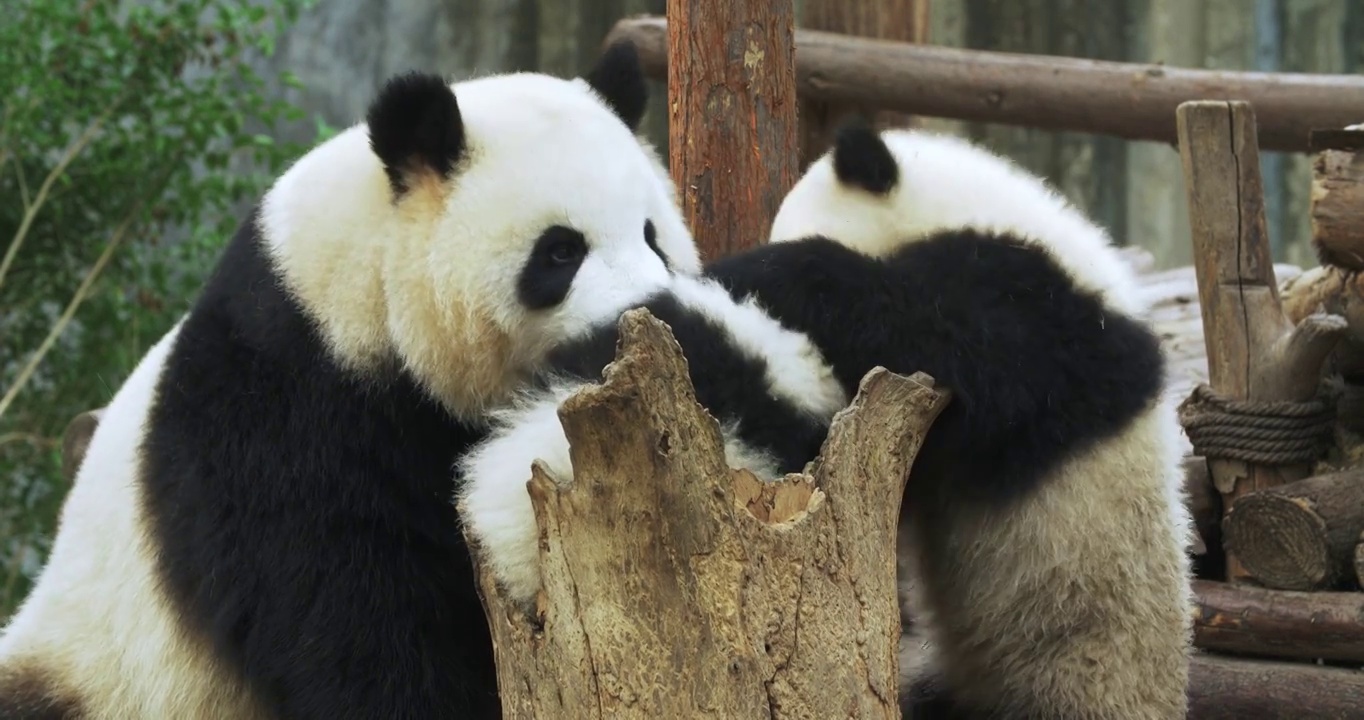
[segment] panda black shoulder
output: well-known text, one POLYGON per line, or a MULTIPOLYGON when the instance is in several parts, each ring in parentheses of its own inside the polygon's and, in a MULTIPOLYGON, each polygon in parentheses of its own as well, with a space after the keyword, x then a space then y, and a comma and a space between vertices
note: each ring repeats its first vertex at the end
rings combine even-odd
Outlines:
POLYGON ((1159 400, 1165 383, 1165 360, 1158 338, 1144 322, 1107 305, 1099 294, 1081 287, 1045 247, 1014 235, 965 229, 945 232, 905 246, 884 260, 893 272, 904 272, 919 284, 917 302, 936 308, 938 329, 954 339, 947 343, 925 343, 941 355, 921 360, 947 376, 938 378, 954 389, 954 400, 937 424, 940 446, 959 448, 997 448, 997 453, 964 452, 958 460, 994 472, 981 474, 996 480, 1000 486, 978 488, 999 500, 1025 493, 1063 459, 1120 433, 1159 400))
POLYGON ((256 220, 243 224, 183 325, 160 379, 142 450, 141 502, 156 552, 158 575, 184 625, 219 651, 233 653, 227 666, 247 668, 250 685, 263 690, 286 680, 292 684, 286 707, 293 714, 355 691, 304 682, 295 665, 305 665, 313 682, 335 682, 348 676, 348 668, 325 666, 353 656, 383 657, 391 638, 426 636, 427 653, 411 655, 410 678, 402 697, 389 696, 387 706, 403 716, 486 706, 496 701, 470 695, 455 705, 429 703, 494 685, 491 668, 466 667, 471 674, 452 691, 435 664, 440 658, 461 657, 489 643, 450 493, 451 469, 459 453, 480 438, 483 431, 459 423, 399 369, 358 374, 333 361, 316 326, 287 291, 270 261, 256 220), (307 636, 308 656, 290 656, 285 650, 297 636, 307 636), (441 617, 446 628, 414 627, 441 617), (420 587, 406 581, 422 576, 420 587))
MULTIPOLYGON (((935 423, 915 468, 937 465, 978 470, 979 483, 939 489, 1004 504, 1033 490, 1061 460, 1119 432, 1158 399, 1164 383, 1164 358, 1157 337, 1140 321, 1108 307, 1100 296, 1083 288, 1041 247, 1014 236, 959 228, 905 244, 886 257, 873 258, 821 237, 772 244, 711 263, 706 270, 738 296, 754 296, 777 320, 812 337, 851 396, 865 372, 880 364, 898 373, 926 372, 953 392, 953 400, 935 423)), ((923 490, 932 491, 932 477, 951 483, 947 474, 915 470, 923 490)))

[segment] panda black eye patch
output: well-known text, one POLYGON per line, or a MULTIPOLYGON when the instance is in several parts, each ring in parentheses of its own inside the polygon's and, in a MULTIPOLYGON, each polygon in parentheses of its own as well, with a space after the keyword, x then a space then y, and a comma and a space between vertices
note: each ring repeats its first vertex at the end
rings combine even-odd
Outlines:
POLYGON ((671 265, 667 257, 661 250, 657 243, 656 229, 651 220, 646 220, 644 227, 644 238, 647 245, 662 261, 666 268, 671 269, 671 265))
POLYGON ((588 251, 586 239, 581 233, 571 228, 556 225, 548 228, 537 239, 519 275, 517 286, 518 298, 525 307, 532 310, 546 309, 559 304, 566 298, 578 270, 588 251))

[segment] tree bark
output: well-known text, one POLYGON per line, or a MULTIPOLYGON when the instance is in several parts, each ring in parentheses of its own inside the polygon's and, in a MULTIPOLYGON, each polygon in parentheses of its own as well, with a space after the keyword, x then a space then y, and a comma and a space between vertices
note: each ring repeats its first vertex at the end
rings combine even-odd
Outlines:
MULTIPOLYGON (((805 0, 801 21, 802 28, 856 36, 915 43, 927 42, 928 37, 930 0, 862 0, 856 3, 845 0, 805 0)), ((799 103, 800 167, 805 168, 829 148, 839 125, 851 116, 862 115, 881 128, 909 125, 911 118, 907 114, 883 110, 878 106, 865 103, 836 103, 805 97, 799 103)))
MULTIPOLYGON (((866 39, 808 30, 796 31, 796 84, 801 96, 830 102, 864 104, 915 115, 1007 124, 1051 130, 1095 133, 1130 139, 1174 143, 1178 137, 1171 116, 1181 102, 1211 98, 1252 102, 1260 118, 1259 140, 1265 149, 1293 152, 1310 152, 1309 137, 1314 128, 1339 128, 1364 118, 1364 77, 1356 75, 1244 72, 1187 69, 1157 65, 980 51, 866 39)), ((611 32, 611 37, 631 37, 638 45, 648 73, 660 78, 667 70, 668 27, 661 17, 622 19, 611 32)))
MULTIPOLYGON (((1305 400, 1314 397, 1323 362, 1347 327, 1338 315, 1313 314, 1294 327, 1283 314, 1266 234, 1255 116, 1245 102, 1198 101, 1180 104, 1176 117, 1186 183, 1211 387, 1223 396, 1240 400, 1305 400)), ((1310 472, 1310 464, 1273 466, 1228 459, 1209 459, 1214 486, 1224 495, 1224 513, 1243 494, 1303 478, 1310 472)), ((1228 577, 1242 580, 1246 575, 1234 553, 1227 552, 1228 577)))
MULTIPOLYGON (((1364 152, 1345 150, 1326 150, 1318 155, 1314 161, 1309 213, 1311 221, 1312 242, 1322 263, 1354 271, 1364 270, 1364 152)), ((1352 133, 1364 137, 1364 131, 1352 133)))
POLYGON ((1364 592, 1298 592, 1275 590, 1196 579, 1193 583, 1197 601, 1194 644, 1200 648, 1228 653, 1307 660, 1318 659, 1364 663, 1364 592))
POLYGON ((640 309, 622 316, 620 349, 603 382, 568 398, 559 409, 576 477, 563 485, 536 463, 528 485, 540 534, 540 559, 544 585, 532 616, 507 603, 487 570, 476 568, 493 637, 504 717, 560 719, 711 717, 863 717, 898 718, 897 663, 900 629, 894 550, 900 502, 908 470, 925 434, 950 397, 922 373, 906 378, 878 368, 867 374, 851 406, 837 415, 812 473, 765 484, 725 463, 719 425, 695 401, 682 353, 667 327, 640 309))
POLYGON ((795 182, 798 169, 797 105, 793 52, 794 10, 791 0, 764 2, 729 2, 725 0, 667 0, 667 16, 672 19, 667 46, 672 48, 668 70, 670 172, 680 191, 684 214, 705 260, 711 260, 764 242, 782 198, 795 182))
POLYGON ((1358 539, 1364 528, 1364 470, 1351 471, 1317 476, 1240 496, 1223 520, 1224 541, 1229 552, 1237 557, 1248 575, 1267 587, 1290 590, 1312 590, 1338 587, 1345 581, 1354 581, 1353 562, 1358 539))
POLYGON ((1364 673, 1353 670, 1307 664, 1230 658, 1201 653, 1192 659, 1188 720, 1304 720, 1308 718, 1356 718, 1364 705, 1364 673))

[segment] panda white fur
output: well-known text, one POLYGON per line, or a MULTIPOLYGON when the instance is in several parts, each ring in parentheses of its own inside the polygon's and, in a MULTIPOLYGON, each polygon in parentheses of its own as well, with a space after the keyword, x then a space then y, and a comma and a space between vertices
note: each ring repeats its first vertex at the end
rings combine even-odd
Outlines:
POLYGON ((451 497, 454 459, 486 431, 485 415, 543 362, 548 349, 666 285, 672 272, 696 273, 700 264, 659 158, 633 134, 644 108, 646 86, 632 46, 617 45, 584 78, 565 80, 537 74, 496 75, 450 85, 434 75, 408 74, 387 82, 362 122, 307 153, 278 180, 231 242, 194 308, 146 356, 109 405, 64 507, 51 556, 34 589, 0 638, 0 716, 7 718, 500 718, 489 637, 451 497))
MULTIPOLYGON (((699 399, 726 428, 728 460, 767 477, 801 469, 817 452, 828 421, 871 367, 927 372, 955 393, 915 461, 902 510, 902 544, 917 583, 916 621, 927 626, 935 654, 929 671, 907 680, 906 715, 924 718, 1183 718, 1188 664, 1190 595, 1178 423, 1163 396, 1164 362, 1158 340, 1134 315, 1142 308, 1135 281, 1101 231, 1033 176, 965 141, 914 132, 876 133, 859 124, 841 131, 833 152, 812 165, 784 202, 773 225, 773 243, 709 264, 706 279, 676 278, 671 291, 647 304, 678 334, 699 399), (695 286, 722 285, 735 301, 697 303, 695 286), (822 372, 832 372, 842 393, 834 393, 822 372)), ((498 416, 498 429, 463 460, 465 482, 460 491, 478 547, 513 595, 528 602, 539 586, 533 521, 524 488, 531 460, 541 457, 559 477, 571 478, 567 447, 554 410, 560 400, 609 361, 615 330, 603 326, 596 338, 557 351, 545 389, 498 416)))

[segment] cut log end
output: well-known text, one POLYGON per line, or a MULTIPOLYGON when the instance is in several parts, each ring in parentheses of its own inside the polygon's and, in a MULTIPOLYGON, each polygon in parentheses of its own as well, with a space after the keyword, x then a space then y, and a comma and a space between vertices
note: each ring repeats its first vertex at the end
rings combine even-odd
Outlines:
POLYGON ((1307 502, 1302 499, 1261 493, 1251 493, 1238 499, 1224 519, 1223 531, 1227 548, 1233 552, 1249 574, 1269 587, 1298 590, 1309 590, 1324 586, 1332 578, 1330 551, 1326 541, 1326 523, 1307 502))

